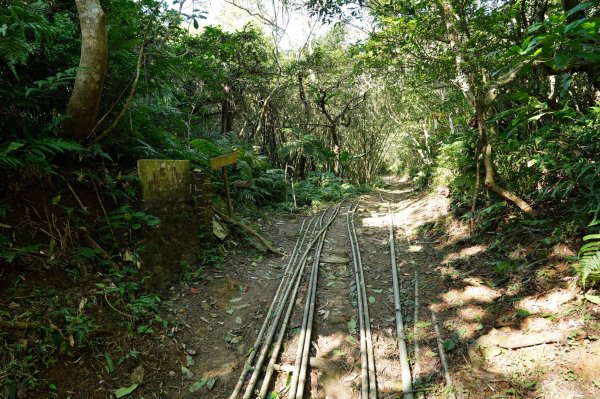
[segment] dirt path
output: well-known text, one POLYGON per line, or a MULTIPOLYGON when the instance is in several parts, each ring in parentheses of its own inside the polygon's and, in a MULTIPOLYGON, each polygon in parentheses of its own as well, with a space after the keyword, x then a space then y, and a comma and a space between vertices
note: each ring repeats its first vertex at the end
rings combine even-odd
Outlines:
MULTIPOLYGON (((596 342, 597 321, 576 298, 576 289, 558 273, 540 283, 535 277, 542 271, 550 273, 561 265, 551 262, 536 271, 525 281, 497 277, 497 265, 489 252, 495 237, 469 236, 468 230, 448 216, 449 200, 440 196, 415 195, 408 186, 384 190, 361 197, 356 224, 363 260, 373 340, 379 398, 402 398, 402 389, 391 277, 388 201, 394 215, 396 251, 401 287, 401 302, 416 397, 435 398, 569 398, 600 398, 600 347, 596 342), (448 359, 452 387, 444 377, 431 311, 437 312, 443 347, 448 359), (419 306, 415 313, 415 276, 418 276, 419 306), (547 332, 560 334, 561 339, 543 341, 547 332), (520 347, 525 340, 534 344, 520 347)), ((288 258, 260 255, 236 254, 229 257, 221 268, 210 272, 203 283, 182 288, 176 295, 176 312, 181 320, 179 369, 168 370, 173 380, 157 397, 176 398, 228 398, 238 377, 249 348, 254 340, 282 275, 288 258)), ((343 207, 326 237, 318 276, 316 309, 310 356, 323 361, 326 366, 311 368, 304 397, 338 399, 360 397, 360 349, 357 325, 356 287, 353 279, 350 246, 343 207)), ((305 278, 300 290, 279 361, 283 365, 293 365, 307 288, 305 278)), ((281 219, 262 226, 287 253, 291 253, 302 219, 281 219)), ((272 397, 286 397, 290 375, 281 371, 272 386, 272 397)))

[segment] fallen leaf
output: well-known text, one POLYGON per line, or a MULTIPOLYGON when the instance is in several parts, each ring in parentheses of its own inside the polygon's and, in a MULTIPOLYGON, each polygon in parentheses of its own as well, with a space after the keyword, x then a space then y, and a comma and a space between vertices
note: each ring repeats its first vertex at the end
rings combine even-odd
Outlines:
POLYGON ((187 367, 183 366, 181 366, 181 369, 182 373, 186 378, 191 379, 193 378, 193 374, 187 367))
POLYGON ((591 294, 586 294, 585 297, 585 299, 592 303, 600 305, 600 296, 590 295, 591 294))
POLYGON ((209 378, 207 381, 206 385, 209 390, 212 390, 216 382, 216 379, 214 378, 209 378))
POLYGON ((139 384, 132 384, 131 386, 127 387, 122 387, 118 389, 114 392, 116 397, 117 398, 121 398, 128 395, 137 389, 138 385, 139 384))
POLYGON ((429 326, 433 324, 430 322, 417 322, 416 324, 415 322, 415 326, 419 328, 424 328, 429 326))
POLYGON ((356 321, 353 319, 351 319, 348 323, 348 327, 351 334, 355 334, 357 330, 356 329, 356 321))
POLYGON ((189 391, 191 393, 195 392, 199 390, 205 386, 207 382, 207 380, 208 379, 204 378, 199 381, 195 383, 190 386, 189 391))

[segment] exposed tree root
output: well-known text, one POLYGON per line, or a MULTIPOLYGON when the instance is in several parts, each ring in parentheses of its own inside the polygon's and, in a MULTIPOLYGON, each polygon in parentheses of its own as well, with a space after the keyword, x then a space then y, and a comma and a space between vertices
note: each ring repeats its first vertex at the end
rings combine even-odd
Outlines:
POLYGON ((23 330, 41 327, 42 326, 40 323, 36 322, 27 322, 23 321, 21 322, 11 321, 1 320, 0 318, 0 328, 9 329, 18 329, 23 330))

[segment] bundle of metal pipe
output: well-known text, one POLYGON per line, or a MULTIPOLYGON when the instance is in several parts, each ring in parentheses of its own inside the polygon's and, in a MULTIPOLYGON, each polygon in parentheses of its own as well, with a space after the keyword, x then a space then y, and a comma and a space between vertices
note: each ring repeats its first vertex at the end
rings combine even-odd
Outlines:
MULTIPOLYGON (((272 303, 257 337, 254 345, 245 363, 244 367, 234 390, 229 399, 236 399, 240 393, 249 370, 253 372, 246 386, 243 397, 245 399, 249 399, 252 395, 268 352, 271 347, 275 334, 279 329, 279 335, 270 360, 268 364, 259 397, 265 397, 269 386, 276 358, 278 355, 288 322, 292 312, 295 299, 303 274, 306 263, 311 250, 325 233, 337 215, 340 205, 333 208, 331 216, 325 225, 320 228, 315 235, 313 231, 317 229, 316 224, 313 230, 312 239, 308 244, 300 257, 302 246, 309 234, 310 226, 314 220, 313 218, 306 229, 301 228, 301 233, 298 239, 272 303), (258 359, 254 362, 255 355, 259 353, 258 359)), ((321 224, 325 214, 320 217, 321 224)))
POLYGON ((306 374, 310 351, 310 345, 312 333, 312 325, 314 314, 317 280, 320 257, 326 234, 325 232, 320 238, 316 249, 308 287, 307 298, 305 305, 302 325, 299 338, 294 367, 292 373, 292 377, 289 390, 288 399, 302 398, 306 379, 306 374))
POLYGON ((354 271, 358 305, 360 336, 361 340, 361 399, 377 399, 377 389, 372 338, 368 305, 362 260, 360 249, 354 223, 354 213, 359 204, 355 204, 354 209, 350 206, 347 213, 347 223, 349 236, 353 257, 354 271))

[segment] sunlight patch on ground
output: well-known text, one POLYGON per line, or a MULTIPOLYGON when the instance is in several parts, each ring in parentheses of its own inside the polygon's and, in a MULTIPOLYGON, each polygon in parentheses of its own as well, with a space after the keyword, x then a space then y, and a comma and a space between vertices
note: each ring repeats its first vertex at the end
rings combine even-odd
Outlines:
POLYGON ((378 188, 380 189, 376 190, 387 194, 394 194, 399 195, 414 192, 414 189, 410 188, 411 189, 395 190, 382 188, 378 188))
MULTIPOLYGON (((393 222, 396 227, 402 228, 407 235, 412 235, 418 228, 426 223, 434 222, 440 218, 447 215, 449 206, 449 202, 447 198, 434 195, 416 200, 412 199, 393 204, 392 203, 393 222)), ((386 211, 372 214, 362 220, 362 227, 388 227, 390 223, 390 218, 386 211)))
POLYGON ((548 312, 553 313, 558 312, 562 305, 570 301, 575 298, 576 294, 574 290, 558 288, 545 295, 537 297, 527 297, 515 303, 515 309, 524 309, 531 313, 537 313, 548 312))
POLYGON ((490 303, 502 295, 497 291, 488 287, 480 285, 471 285, 461 289, 452 289, 442 296, 444 300, 448 305, 454 306, 457 305, 463 306, 461 305, 468 302, 490 303))
POLYGON ((472 304, 461 308, 458 313, 462 319, 469 321, 478 321, 484 318, 487 312, 479 306, 472 304))
POLYGON ((455 252, 450 253, 446 256, 442 262, 442 264, 447 264, 450 262, 461 259, 464 259, 482 252, 487 249, 487 245, 476 245, 467 247, 455 252))
POLYGON ((423 247, 424 246, 418 245, 410 245, 408 251, 411 252, 418 252, 422 251, 423 247))

